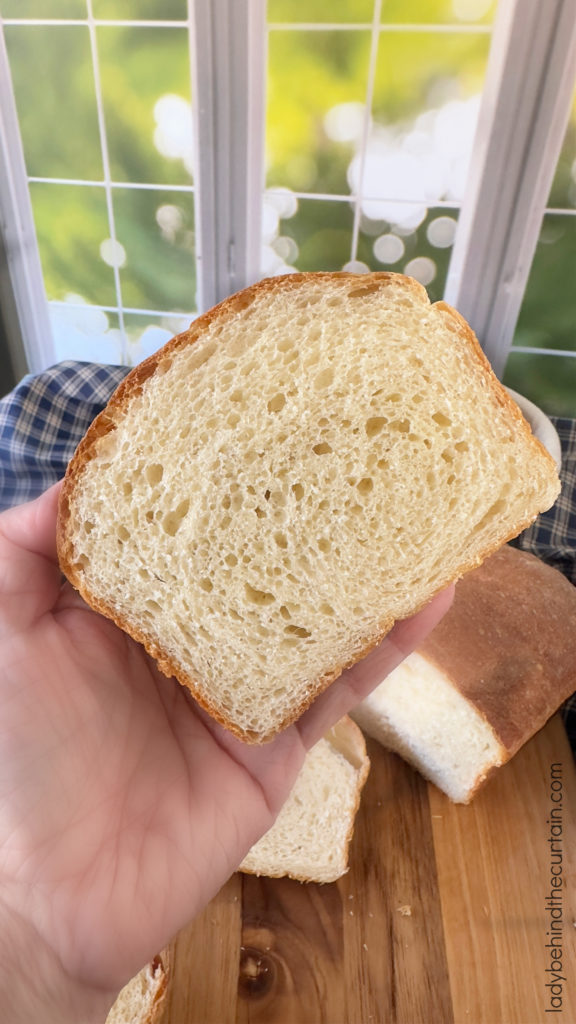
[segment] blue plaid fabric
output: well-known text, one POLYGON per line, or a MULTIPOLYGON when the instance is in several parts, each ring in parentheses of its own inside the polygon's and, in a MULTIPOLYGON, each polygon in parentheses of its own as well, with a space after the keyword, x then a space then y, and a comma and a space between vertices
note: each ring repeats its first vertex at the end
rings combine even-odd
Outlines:
POLYGON ((26 376, 11 393, 0 401, 0 510, 35 498, 63 476, 68 462, 91 421, 106 404, 113 390, 128 372, 126 367, 97 365, 66 361, 36 376, 26 376))
MULTIPOLYGON (((28 376, 8 395, 0 401, 0 510, 30 500, 63 476, 68 462, 90 423, 106 404, 113 391, 128 372, 128 368, 66 361, 36 376, 28 376)), ((562 492, 554 507, 543 515, 515 541, 516 546, 533 553, 562 572, 576 585, 576 420, 553 418, 563 448, 562 492)), ((576 754, 576 694, 563 706, 562 713, 572 748, 576 754)))

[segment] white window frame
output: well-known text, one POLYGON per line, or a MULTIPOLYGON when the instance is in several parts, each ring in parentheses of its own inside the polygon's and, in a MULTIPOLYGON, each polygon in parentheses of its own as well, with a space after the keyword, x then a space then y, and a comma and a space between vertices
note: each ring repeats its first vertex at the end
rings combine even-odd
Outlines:
MULTIPOLYGON (((570 112, 576 69, 576 13, 573 0, 499 0, 474 151, 444 295, 472 325, 497 373, 503 374, 570 112)), ((195 182, 198 306, 201 311, 260 277, 261 213, 264 184, 265 83, 266 71, 266 0, 188 0, 187 26, 189 34, 196 128, 195 182)), ((45 367, 50 326, 16 111, 0 17, 0 226, 9 269, 2 282, 6 304, 17 312, 11 323, 12 347, 33 373, 45 367)), ((91 2, 87 0, 94 60, 97 64, 91 2)), ((112 192, 107 188, 110 230, 114 230, 112 192)), ((105 156, 105 128, 101 109, 98 122, 105 156)))

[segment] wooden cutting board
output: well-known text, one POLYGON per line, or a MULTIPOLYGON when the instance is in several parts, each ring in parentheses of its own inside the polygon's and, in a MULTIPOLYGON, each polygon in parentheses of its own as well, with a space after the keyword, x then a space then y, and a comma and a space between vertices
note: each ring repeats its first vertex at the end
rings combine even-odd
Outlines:
POLYGON ((576 1023, 576 778, 573 758, 558 715, 480 792, 470 806, 456 806, 398 759, 370 741, 371 772, 364 792, 351 849, 349 873, 336 884, 321 886, 235 875, 195 922, 179 934, 173 948, 173 980, 162 1024, 531 1024, 576 1023), (551 974, 550 929, 564 965, 561 981, 551 974), (553 887, 551 872, 561 868, 562 887, 553 887))

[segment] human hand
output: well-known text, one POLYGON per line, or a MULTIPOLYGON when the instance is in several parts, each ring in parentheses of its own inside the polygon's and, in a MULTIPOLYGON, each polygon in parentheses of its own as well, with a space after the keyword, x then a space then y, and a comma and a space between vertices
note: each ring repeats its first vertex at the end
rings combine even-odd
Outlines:
POLYGON ((307 750, 423 639, 450 605, 451 591, 441 595, 416 617, 398 624, 377 649, 337 680, 296 723, 263 747, 245 746, 210 719, 176 681, 164 678, 144 650, 111 622, 92 611, 60 575, 54 546, 58 485, 35 502, 0 515, 0 632, 3 638, 0 671, 0 932, 5 976, 12 958, 17 980, 23 955, 28 961, 23 985, 37 985, 26 993, 0 979, 0 999, 8 1010, 7 1024, 42 1019, 43 1024, 102 1020, 120 987, 214 896, 256 840, 269 828, 292 787, 307 750))

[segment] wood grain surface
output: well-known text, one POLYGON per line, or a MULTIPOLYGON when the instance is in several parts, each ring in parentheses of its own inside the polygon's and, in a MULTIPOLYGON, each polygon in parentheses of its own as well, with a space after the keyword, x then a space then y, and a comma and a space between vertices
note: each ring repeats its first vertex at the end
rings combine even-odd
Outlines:
POLYGON ((162 1024, 533 1024, 576 1023, 576 778, 573 758, 558 716, 499 771, 468 807, 455 805, 393 755, 370 741, 371 770, 356 823, 348 874, 337 883, 325 886, 234 875, 201 916, 180 933, 173 946, 173 976, 162 1024), (564 964, 560 980, 552 974, 552 949, 564 964), (551 868, 561 871, 562 886, 553 887, 551 868))

